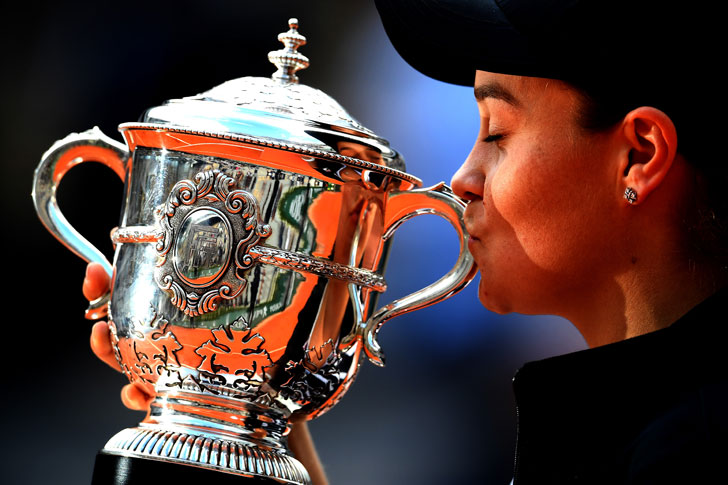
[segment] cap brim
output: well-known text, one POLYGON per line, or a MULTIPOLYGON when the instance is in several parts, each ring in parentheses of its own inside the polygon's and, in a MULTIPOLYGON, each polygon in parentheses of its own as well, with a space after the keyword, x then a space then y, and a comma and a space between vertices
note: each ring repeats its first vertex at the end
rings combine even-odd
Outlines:
POLYGON ((472 85, 476 69, 508 74, 545 77, 549 70, 544 68, 542 60, 535 56, 528 44, 528 40, 516 30, 493 0, 483 0, 476 2, 440 2, 428 0, 375 0, 385 30, 393 45, 402 58, 415 69, 430 77, 444 82, 462 85, 472 85))

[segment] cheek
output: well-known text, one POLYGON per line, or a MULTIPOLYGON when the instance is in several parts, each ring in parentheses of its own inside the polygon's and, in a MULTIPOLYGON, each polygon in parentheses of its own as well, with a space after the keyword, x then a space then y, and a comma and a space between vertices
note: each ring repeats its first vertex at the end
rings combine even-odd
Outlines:
POLYGON ((562 204, 564 197, 563 191, 558 188, 559 177, 557 169, 547 160, 541 151, 523 153, 514 153, 504 160, 491 175, 488 194, 494 210, 500 218, 512 228, 516 234, 524 237, 538 233, 544 222, 543 217, 548 219, 554 217, 554 208, 562 204))
POLYGON ((568 153, 555 153, 544 150, 535 150, 514 155, 511 163, 505 159, 492 176, 490 185, 491 219, 501 221, 504 240, 512 250, 511 256, 518 254, 539 268, 552 271, 563 271, 573 260, 573 253, 589 242, 583 237, 588 230, 588 221, 592 219, 588 192, 593 185, 590 180, 574 176, 575 173, 584 173, 578 167, 583 163, 568 153))

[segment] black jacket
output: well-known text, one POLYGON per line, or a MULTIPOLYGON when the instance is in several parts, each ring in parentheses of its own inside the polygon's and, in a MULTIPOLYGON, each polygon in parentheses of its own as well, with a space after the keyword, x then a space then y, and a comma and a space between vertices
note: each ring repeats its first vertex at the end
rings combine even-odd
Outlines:
POLYGON ((514 385, 518 414, 518 436, 514 485, 582 484, 728 484, 728 318, 726 314, 728 291, 723 290, 706 300, 668 328, 609 345, 527 364, 515 375, 514 385))

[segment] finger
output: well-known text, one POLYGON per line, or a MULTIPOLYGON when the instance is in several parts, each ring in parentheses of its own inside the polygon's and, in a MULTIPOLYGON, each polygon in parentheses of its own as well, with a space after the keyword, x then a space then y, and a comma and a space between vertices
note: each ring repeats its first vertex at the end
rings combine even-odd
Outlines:
POLYGON ((110 282, 109 277, 101 264, 93 262, 88 264, 83 284, 83 295, 90 301, 94 300, 104 295, 109 290, 110 282))
POLYGON ((90 346, 95 355, 114 369, 119 370, 119 365, 115 356, 110 334, 110 329, 108 325, 105 321, 100 321, 95 323, 92 329, 90 340, 90 346))
POLYGON ((309 473, 311 480, 314 485, 327 485, 328 483, 323 465, 318 455, 306 422, 296 422, 292 427, 288 439, 289 446, 294 455, 304 466, 309 473))
POLYGON ((148 395, 144 390, 133 383, 130 383, 122 388, 121 395, 121 399, 124 405, 129 408, 135 410, 146 410, 153 398, 153 396, 148 395))

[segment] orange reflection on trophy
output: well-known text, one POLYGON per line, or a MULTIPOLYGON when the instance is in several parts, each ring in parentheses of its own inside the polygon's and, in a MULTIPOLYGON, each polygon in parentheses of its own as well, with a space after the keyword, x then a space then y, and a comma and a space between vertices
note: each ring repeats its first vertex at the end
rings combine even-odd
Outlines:
MULTIPOLYGON (((345 266, 375 271, 381 258, 384 244, 381 238, 383 230, 383 192, 373 190, 364 178, 361 170, 345 167, 338 174, 345 182, 317 193, 307 209, 307 219, 314 228, 315 239, 311 254, 345 266)), ((343 279, 329 278, 303 273, 303 280, 297 286, 290 305, 285 309, 268 317, 257 325, 257 330, 264 334, 266 326, 277 327, 277 338, 281 338, 280 328, 284 326, 292 329, 301 326, 299 315, 308 301, 320 301, 315 317, 310 324, 310 332, 305 344, 305 354, 303 364, 313 371, 319 369, 335 351, 339 341, 349 333, 356 322, 351 321, 356 312, 347 317, 347 307, 360 303, 351 301, 350 287, 353 283, 343 279), (311 295, 318 288, 323 290, 320 298, 312 299, 311 295)), ((339 141, 336 146, 342 155, 359 158, 372 163, 382 164, 381 153, 374 148, 349 141, 339 141)), ((364 294, 362 304, 367 306, 369 289, 364 294)), ((282 341, 281 349, 289 342, 282 341)))

